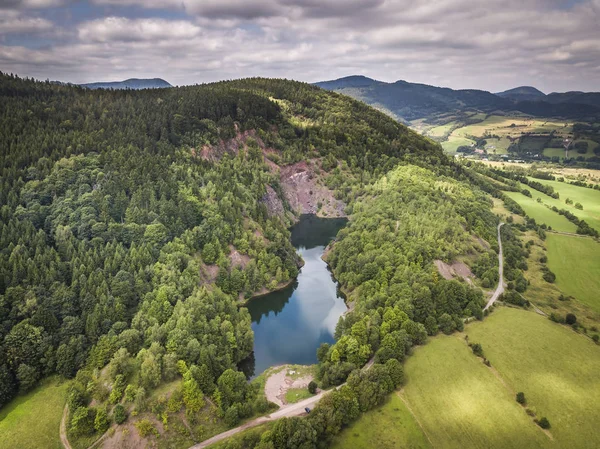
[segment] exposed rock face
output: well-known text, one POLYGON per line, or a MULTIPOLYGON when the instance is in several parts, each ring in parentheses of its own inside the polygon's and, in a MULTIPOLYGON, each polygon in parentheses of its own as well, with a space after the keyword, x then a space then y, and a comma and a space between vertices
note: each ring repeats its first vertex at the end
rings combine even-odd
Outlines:
POLYGON ((282 201, 279 197, 275 191, 271 186, 267 186, 267 191, 262 200, 266 205, 268 212, 270 216, 278 216, 283 217, 285 214, 285 212, 282 201))
POLYGON ((319 169, 315 160, 313 160, 308 163, 304 161, 280 168, 280 178, 286 198, 293 210, 299 214, 315 214, 328 217, 346 217, 344 211, 345 207, 344 203, 334 198, 333 192, 321 183, 317 174, 319 169))
POLYGON ((468 266, 464 262, 455 261, 450 265, 446 263, 441 260, 435 260, 434 263, 437 269, 440 274, 444 279, 449 280, 459 277, 463 279, 472 286, 473 284, 473 278, 475 277, 468 266))
MULTIPOLYGON (((263 153, 265 163, 274 174, 278 173, 285 198, 296 214, 316 214, 323 217, 345 217, 345 204, 333 196, 333 192, 324 185, 321 181, 319 162, 315 159, 308 162, 303 161, 293 164, 281 167, 269 159, 269 155, 279 153, 275 150, 267 147, 253 129, 242 132, 238 132, 235 138, 221 141, 216 145, 205 145, 200 150, 192 149, 193 155, 208 161, 216 162, 226 154, 234 156, 246 149, 248 139, 253 138, 261 149, 263 153)), ((285 211, 282 199, 272 187, 268 186, 267 191, 262 200, 266 204, 269 215, 284 217, 285 211)))

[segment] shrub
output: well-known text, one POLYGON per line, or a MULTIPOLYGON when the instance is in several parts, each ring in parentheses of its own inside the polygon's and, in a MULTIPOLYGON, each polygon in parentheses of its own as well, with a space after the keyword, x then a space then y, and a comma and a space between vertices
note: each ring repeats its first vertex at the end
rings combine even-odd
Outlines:
POLYGON ((118 424, 121 424, 127 420, 127 416, 126 412, 124 408, 121 404, 117 404, 114 409, 113 412, 113 417, 114 421, 118 424))
POLYGON ((95 419, 94 424, 95 429, 100 433, 104 433, 108 429, 110 422, 108 418, 108 414, 105 408, 98 408, 95 419))
POLYGON ((94 432, 95 410, 91 408, 85 407, 78 407, 75 411, 72 416, 71 421, 71 431, 75 436, 84 435, 89 435, 94 432))
POLYGON ((567 313, 565 319, 565 323, 569 325, 572 325, 576 323, 577 321, 576 315, 575 315, 572 313, 567 313))
POLYGON ((481 344, 477 343, 475 343, 471 345, 472 352, 477 356, 479 357, 483 357, 483 350, 481 344))
POLYGON ((539 426, 544 429, 549 429, 551 426, 548 419, 546 417, 542 417, 540 420, 536 421, 539 426))
POLYGON ((519 404, 523 405, 526 404, 526 400, 525 396, 523 392, 518 392, 516 396, 516 400, 519 404))
POLYGON ((142 419, 136 422, 135 421, 135 426, 141 436, 144 437, 151 435, 157 436, 159 435, 157 430, 151 422, 147 419, 142 419))
POLYGON ((312 381, 310 381, 308 385, 308 389, 309 393, 314 394, 315 394, 317 389, 317 385, 316 382, 312 381))
POLYGON ((550 283, 554 283, 556 278, 555 274, 549 270, 546 270, 543 275, 543 279, 547 282, 550 283))
POLYGON ((592 339, 595 343, 599 343, 600 339, 600 336, 597 334, 592 335, 592 339))
POLYGON ((229 407, 225 413, 224 418, 226 425, 230 427, 234 427, 238 424, 240 419, 237 405, 231 405, 233 406, 229 407))

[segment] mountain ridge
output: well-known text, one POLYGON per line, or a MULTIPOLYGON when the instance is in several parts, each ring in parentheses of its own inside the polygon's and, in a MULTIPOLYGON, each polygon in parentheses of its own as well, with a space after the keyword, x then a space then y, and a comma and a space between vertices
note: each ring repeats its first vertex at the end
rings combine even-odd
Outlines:
POLYGON ((386 112, 401 121, 408 121, 451 113, 461 113, 468 111, 511 113, 519 112, 539 116, 552 116, 582 119, 591 117, 595 118, 600 117, 600 93, 584 93, 580 92, 554 93, 547 95, 532 86, 522 86, 495 94, 488 91, 475 89, 456 89, 409 82, 402 80, 391 83, 376 80, 362 76, 352 76, 315 83, 316 86, 351 96, 386 112))
POLYGON ((78 84, 82 87, 93 89, 131 89, 135 90, 153 88, 169 88, 173 86, 162 78, 131 78, 121 81, 97 82, 78 84))

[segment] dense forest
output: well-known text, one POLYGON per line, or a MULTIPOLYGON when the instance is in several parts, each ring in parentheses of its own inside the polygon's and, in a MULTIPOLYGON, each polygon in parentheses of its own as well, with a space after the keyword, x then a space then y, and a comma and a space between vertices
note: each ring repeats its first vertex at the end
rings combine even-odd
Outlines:
POLYGON ((88 407, 90 401, 109 402, 116 421, 121 401, 130 401, 142 408, 147 394, 165 381, 183 377, 182 403, 191 417, 209 396, 230 425, 267 407, 236 366, 252 352, 253 338, 248 311, 238 303, 261 289, 272 289, 296 276, 301 262, 290 242, 289 226, 293 220, 277 177, 267 162, 286 164, 310 158, 320 159, 329 186, 348 206, 350 225, 341 232, 328 260, 337 278, 356 301, 356 309, 337 325, 336 344, 319 349, 320 379, 323 385, 349 384, 326 399, 307 424, 279 424, 282 435, 268 439, 269 447, 309 447, 379 401, 403 380, 401 361, 412 345, 423 343, 428 335, 461 329, 463 317, 482 317, 483 294, 462 282, 441 280, 432 263, 436 259, 449 261, 463 253, 478 257, 473 269, 490 287, 498 278, 494 248, 485 248, 473 238, 476 234, 494 245, 496 220, 482 191, 470 185, 471 175, 444 157, 440 147, 364 104, 307 84, 282 80, 252 79, 178 88, 137 91, 90 90, 0 75, 0 371, 0 406, 54 372, 73 379, 69 400, 73 434, 94 431, 94 422, 107 411, 88 407), (222 142, 251 131, 244 148, 206 158, 222 142), (274 189, 288 213, 272 214, 265 201, 268 189, 274 189), (243 267, 231 262, 234 250, 249 260, 243 267), (373 356, 377 365, 367 372, 356 371, 373 356), (296 430, 289 426, 301 426, 298 444, 286 445, 296 430), (212 280, 204 276, 208 266, 217 274, 212 280), (326 414, 332 423, 315 423, 326 414))

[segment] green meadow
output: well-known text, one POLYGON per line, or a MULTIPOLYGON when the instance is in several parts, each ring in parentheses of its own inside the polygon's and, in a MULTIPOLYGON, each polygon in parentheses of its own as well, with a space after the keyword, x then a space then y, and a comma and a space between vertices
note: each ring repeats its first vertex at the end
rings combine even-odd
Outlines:
POLYGON ((545 224, 552 227, 553 230, 564 232, 575 233, 577 228, 576 226, 565 217, 557 213, 546 207, 544 203, 548 199, 552 200, 552 198, 532 189, 528 189, 532 194, 533 198, 528 197, 519 192, 505 192, 505 194, 518 203, 525 211, 528 216, 536 220, 537 224, 545 224), (537 202, 536 198, 543 196, 542 203, 537 202))
POLYGON ((552 234, 548 234, 546 242, 547 248, 548 266, 556 275, 556 284, 565 294, 573 296, 579 301, 585 304, 595 311, 600 313, 600 268, 600 243, 590 238, 552 234))
POLYGON ((560 209, 566 209, 581 219, 585 220, 589 225, 600 231, 600 190, 597 190, 576 186, 566 182, 552 181, 528 178, 553 187, 560 195, 560 199, 557 200, 531 189, 532 194, 541 196, 543 201, 551 206, 555 206, 560 209), (583 210, 575 209, 574 204, 578 202, 583 205, 583 210), (569 205, 564 202, 568 197, 573 201, 573 205, 569 205))
MULTIPOLYGON (((514 391, 524 391, 529 406, 537 411, 538 416, 546 416, 552 425, 550 431, 557 447, 583 449, 600 447, 600 433, 598 427, 600 416, 600 348, 587 337, 576 333, 566 326, 560 325, 532 312, 509 308, 502 308, 489 315, 485 320, 468 326, 466 330, 471 342, 477 342, 481 344, 486 355, 505 383, 514 391)), ((546 447, 554 447, 547 440, 546 447)), ((525 443, 520 447, 533 447, 525 443)))
POLYGON ((417 422, 404 403, 399 394, 392 394, 385 404, 362 415, 359 420, 343 431, 336 437, 330 448, 335 449, 369 449, 373 448, 386 449, 402 448, 421 449, 427 449, 432 447, 417 422))
POLYGON ((464 340, 464 334, 434 337, 425 346, 417 348, 406 364, 407 383, 402 393, 431 442, 433 447, 462 449, 467 448, 538 448, 549 447, 550 440, 535 424, 522 407, 516 403, 513 391, 506 387, 482 361, 474 355, 464 340))
POLYGON ((60 382, 56 376, 48 379, 32 391, 13 400, 0 410, 0 449, 62 449, 62 445, 59 436, 59 428, 66 399, 67 382, 60 382))

